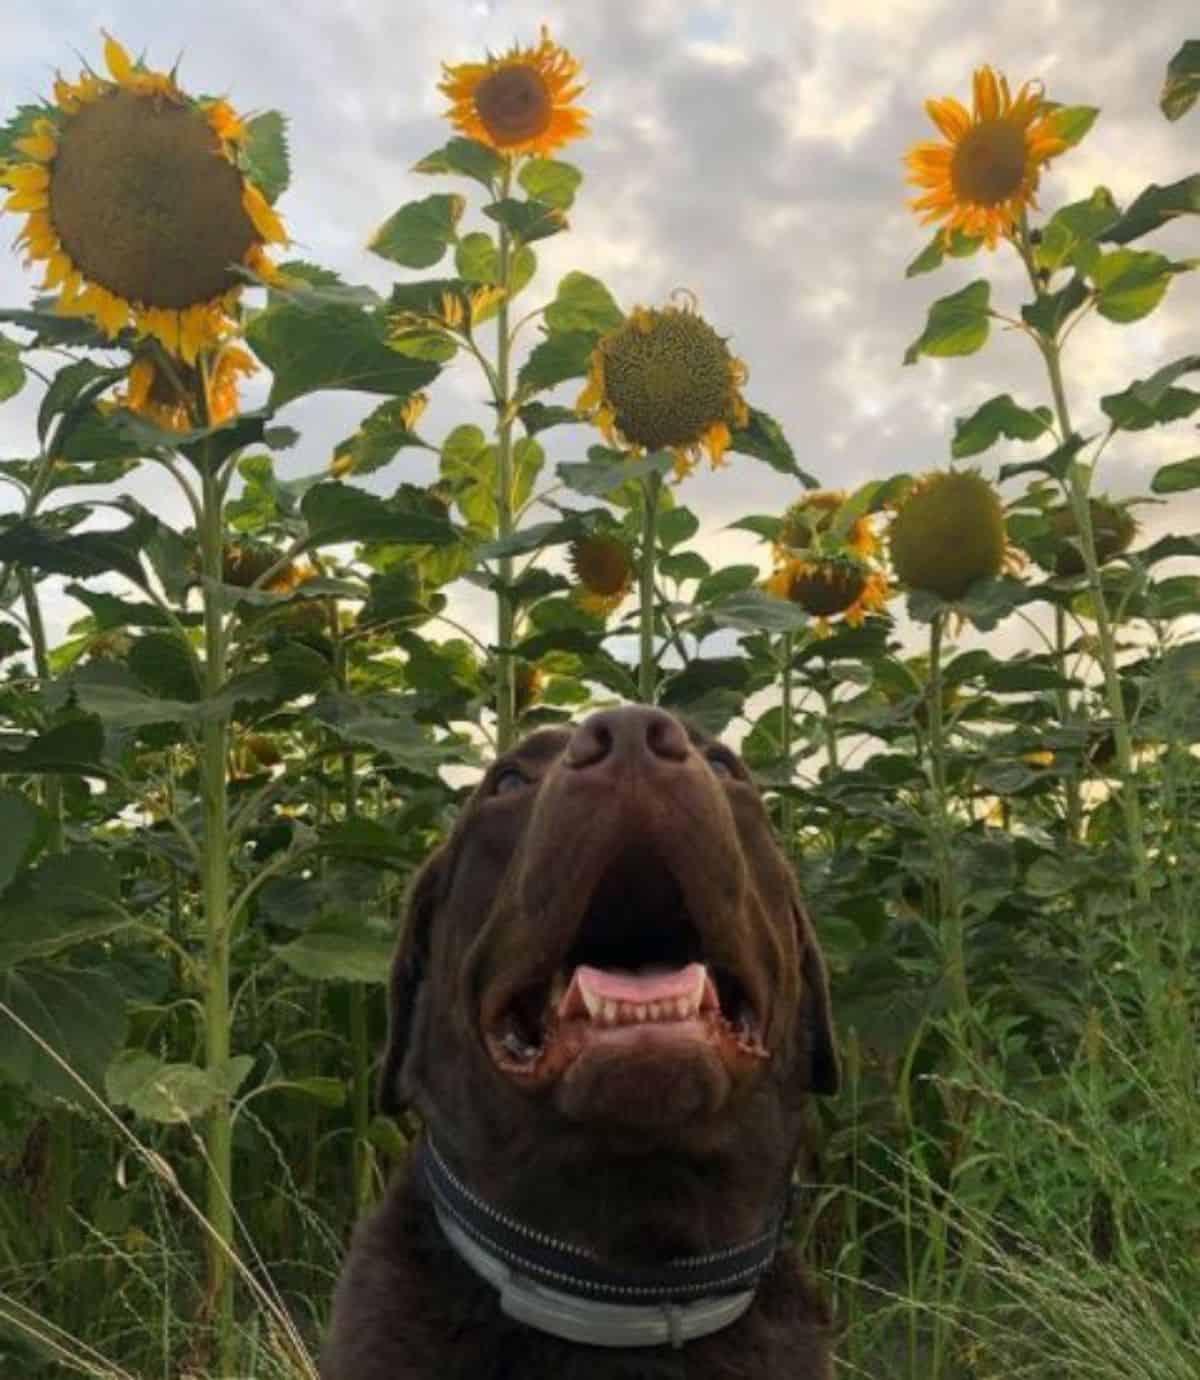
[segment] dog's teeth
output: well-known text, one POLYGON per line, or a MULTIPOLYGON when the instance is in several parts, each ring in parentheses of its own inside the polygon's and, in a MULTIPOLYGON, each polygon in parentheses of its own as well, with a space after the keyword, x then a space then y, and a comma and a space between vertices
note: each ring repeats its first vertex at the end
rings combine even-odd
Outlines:
POLYGON ((676 999, 675 1005, 677 1013, 680 1019, 685 1019, 691 1014, 692 1008, 692 1003, 686 998, 681 997, 676 999))
POLYGON ((661 1005, 657 1002, 653 1002, 648 1005, 649 1016, 651 1020, 657 1021, 660 1017, 661 1005))
POLYGON ((578 989, 582 995, 589 1017, 594 1020, 601 1017, 605 1001, 588 987, 587 983, 578 983, 578 989))
POLYGON ((618 1007, 616 1002, 610 999, 606 999, 603 1004, 603 1018, 606 1023, 615 1024, 618 1017, 618 1007))
POLYGON ((639 1022, 644 1022, 647 1018, 647 1012, 648 1008, 646 1004, 638 1004, 636 1007, 636 1017, 639 1022))

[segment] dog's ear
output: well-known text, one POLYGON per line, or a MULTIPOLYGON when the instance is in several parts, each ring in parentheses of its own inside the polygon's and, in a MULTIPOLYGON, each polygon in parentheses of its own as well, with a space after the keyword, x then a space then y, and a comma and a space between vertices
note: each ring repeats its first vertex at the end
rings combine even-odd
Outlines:
POLYGON ((401 1088, 401 1074, 410 1043, 415 1012, 428 969, 430 949, 430 932, 444 877, 444 849, 439 849, 416 874, 409 891, 404 925, 391 966, 388 1007, 388 1036, 377 1083, 377 1099, 380 1112, 391 1115, 403 1110, 405 1103, 401 1088))
POLYGON ((833 1024, 826 963, 810 918, 802 901, 796 896, 793 904, 800 955, 800 974, 801 988, 799 1017, 809 1061, 807 1089, 817 1094, 834 1095, 839 1091, 841 1079, 836 1037, 833 1024))

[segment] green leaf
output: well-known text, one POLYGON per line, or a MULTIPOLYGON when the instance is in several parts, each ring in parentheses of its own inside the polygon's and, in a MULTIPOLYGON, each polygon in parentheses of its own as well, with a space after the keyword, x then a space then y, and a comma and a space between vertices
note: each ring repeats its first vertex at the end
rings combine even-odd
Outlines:
POLYGON ((1200 174, 1193 174, 1177 182, 1163 186, 1152 183, 1136 198, 1123 215, 1101 238, 1105 241, 1124 244, 1155 230, 1181 215, 1200 213, 1200 174))
POLYGON ((464 281, 475 283, 498 284, 501 279, 498 248, 492 237, 484 232, 472 232, 461 238, 456 246, 455 261, 456 271, 464 281))
POLYGON ((939 357, 968 355, 977 352, 986 342, 989 329, 990 283, 980 278, 958 292, 934 302, 930 309, 924 331, 904 354, 905 365, 915 364, 922 354, 939 357))
POLYGON ((562 210, 570 209, 578 187, 582 181, 582 173, 571 164, 548 159, 534 158, 526 162, 518 175, 518 181, 530 198, 562 210))
POLYGON ((591 354, 595 346, 595 335, 591 332, 568 332, 549 335, 534 348, 518 374, 518 386, 524 397, 551 388, 567 380, 586 376, 591 354))
POLYGON ((48 817, 44 811, 20 792, 0 790, 0 896, 4 892, 19 870, 28 864, 45 839, 48 817))
POLYGON ((699 530, 699 520, 691 510, 685 507, 675 507, 659 512, 656 527, 656 534, 659 546, 669 551, 694 537, 699 530))
POLYGON ((1071 256, 1081 243, 1098 239, 1120 219, 1120 211, 1109 189, 1099 185, 1088 198, 1063 207, 1053 215, 1042 230, 1040 241, 1035 248, 1035 261, 1039 267, 1053 272, 1067 264, 1071 256))
POLYGON ((1168 64, 1164 85, 1160 98, 1160 107, 1168 120, 1176 121, 1191 109, 1200 93, 1200 40, 1186 40, 1168 64))
MULTIPOLYGON (((124 376, 126 370, 103 367, 90 360, 80 360, 65 366, 58 371, 44 395, 38 413, 37 425, 39 440, 44 442, 55 417, 72 411, 81 404, 90 403, 116 380, 124 376)), ((60 430, 54 450, 58 451, 66 437, 60 430)), ((3 368, 3 348, 6 342, 0 336, 0 372, 3 368)))
POLYGON ((1045 107, 1053 111, 1055 129, 1059 136, 1064 139, 1069 147, 1077 146, 1091 129, 1100 113, 1099 108, 1087 106, 1062 106, 1052 102, 1047 102, 1045 107))
POLYGON ((454 429, 446 438, 441 453, 440 475, 448 484, 459 509, 470 526, 488 537, 494 534, 498 519, 496 488, 498 453, 495 446, 489 445, 481 429, 473 424, 464 424, 454 429))
POLYGON ((349 466, 348 472, 358 476, 372 474, 386 466, 403 448, 433 448, 409 428, 405 420, 405 413, 409 405, 408 398, 389 399, 378 406, 361 422, 357 431, 337 444, 334 449, 335 462, 341 461, 349 466))
POLYGON ((18 751, 0 749, 0 773, 55 773, 105 776, 106 772, 102 765, 104 741, 102 727, 95 718, 81 717, 55 726, 35 738, 18 751))
POLYGON ((604 497, 631 480, 635 481, 654 473, 665 475, 673 469, 674 459, 669 452, 659 452, 636 458, 626 458, 620 453, 601 446, 589 448, 589 463, 563 463, 556 467, 559 477, 572 491, 592 497, 604 497))
POLYGON ((395 941, 392 936, 365 925, 351 916, 322 918, 294 941, 274 951, 295 972, 308 979, 319 981, 348 981, 383 984, 388 980, 395 941))
POLYGON ((155 632, 137 639, 131 646, 126 661, 134 676, 154 695, 193 704, 202 697, 203 689, 196 664, 186 643, 173 632, 155 632))
POLYGON ((456 228, 466 206, 465 198, 457 194, 434 194, 424 199, 406 204, 385 221, 368 242, 367 248, 384 259, 411 268, 425 268, 439 262, 456 233, 456 228))
POLYGON ((528 435, 533 436, 544 430, 560 425, 569 424, 579 424, 581 420, 579 414, 573 409, 560 406, 550 406, 537 402, 530 402, 518 409, 518 415, 528 435))
POLYGON ((796 479, 807 488, 819 488, 817 480, 799 467, 792 449, 785 436, 782 428, 773 417, 761 410, 751 407, 748 411, 747 427, 732 429, 729 449, 735 453, 746 454, 765 462, 773 469, 796 479))
POLYGON ((20 358, 20 347, 12 340, 6 336, 0 335, 0 402, 6 401, 20 392, 26 382, 26 373, 20 358))
POLYGON ((530 437, 523 437, 514 442, 512 453, 513 478, 511 504, 515 512, 522 510, 532 494, 533 488, 544 466, 545 453, 541 445, 530 437))
POLYGON ((558 207, 534 200, 522 201, 512 198, 503 198, 483 208, 484 214, 505 227, 523 244, 529 244, 559 233, 567 228, 567 220, 563 212, 558 207))
POLYGON ((219 1101, 232 1098, 253 1068, 255 1059, 249 1055, 235 1056, 219 1067, 205 1068, 185 1063, 168 1063, 147 1052, 126 1050, 108 1068, 105 1081, 109 1099, 117 1105, 128 1106, 138 1117, 164 1124, 186 1124, 205 1116, 219 1101))
POLYGON ((1105 253, 1097 253, 1079 261, 1097 290, 1097 310, 1107 319, 1120 323, 1136 321, 1148 315, 1158 306, 1168 289, 1175 267, 1168 259, 1157 253, 1127 249, 1119 249, 1105 253))
POLYGON ((241 161, 250 181, 258 188, 269 203, 274 203, 287 188, 290 181, 290 164, 285 115, 278 111, 270 110, 258 115, 245 124, 246 137, 241 146, 241 161))
POLYGON ((309 529, 308 541, 311 546, 324 546, 340 542, 371 541, 416 545, 450 545, 457 539, 454 530, 448 521, 406 508, 399 500, 384 500, 373 494, 338 482, 327 482, 309 489, 302 500, 301 509, 309 529))
POLYGON ((1021 305, 1022 319, 1048 340, 1055 340, 1069 319, 1088 299, 1090 295, 1084 280, 1075 274, 1066 285, 1056 292, 1039 294, 1034 303, 1021 305))
POLYGON ((1052 413, 1044 406, 1031 411, 1017 405, 1009 394, 1003 394, 986 401, 971 417, 955 419, 955 433, 951 448, 952 457, 963 458, 987 450, 1002 436, 1014 440, 1032 441, 1037 439, 1050 428, 1052 413))
POLYGON ((429 175, 452 174, 470 177, 490 189, 505 169, 506 160, 485 144, 468 138, 453 138, 441 149, 431 153, 414 165, 413 171, 429 175))
POLYGON ((404 357, 387 346, 388 324, 385 314, 346 305, 327 305, 311 310, 300 305, 283 303, 261 312, 250 321, 246 335, 257 356, 275 373, 269 402, 274 409, 313 391, 337 389, 406 396, 430 383, 440 372, 436 364, 404 357))
POLYGON ((60 1098, 94 1111, 91 1101, 58 1060, 62 1061, 93 1091, 102 1092, 106 1067, 126 1040, 126 1022, 123 997, 119 986, 106 974, 30 964, 0 975, 0 1074, 39 1100, 60 1098), (37 1039, 30 1039, 18 1021, 33 1032, 37 1039))
MULTIPOLYGON (((109 349, 110 343, 96 325, 87 318, 62 316, 51 310, 0 309, 0 321, 29 331, 33 334, 32 347, 78 346, 109 349)), ((42 298, 37 300, 40 307, 48 308, 52 299, 42 298)))
POLYGON ((940 267, 946 257, 961 258, 972 256, 983 245, 983 240, 968 236, 960 229, 955 229, 952 233, 949 246, 946 245, 943 230, 937 230, 928 245, 906 268, 905 276, 910 278, 933 271, 940 267))
POLYGON ((317 699, 308 711, 313 719, 329 728, 341 742, 386 754, 408 770, 434 778, 442 766, 471 760, 472 754, 461 745, 433 740, 428 729, 414 718, 415 705, 411 697, 383 692, 373 694, 326 694, 317 699))
POLYGON ((1160 494, 1182 492, 1200 487, 1200 455, 1160 467, 1155 473, 1151 482, 1151 491, 1160 494))
POLYGON ((110 571, 116 571, 141 587, 145 587, 146 578, 138 553, 152 534, 155 524, 149 516, 138 516, 124 528, 109 531, 63 532, 37 521, 20 520, 5 528, 0 528, 0 563, 12 562, 48 573, 88 578, 110 571))
POLYGON ((1141 430, 1191 415, 1200 403, 1200 395, 1187 389, 1173 387, 1175 380, 1188 373, 1200 370, 1200 354, 1183 357, 1160 369, 1148 379, 1135 381, 1129 388, 1118 394, 1107 395, 1101 398, 1101 407, 1117 429, 1141 430))
POLYGON ((0 970, 31 961, 46 959, 75 944, 114 932, 129 923, 129 917, 120 904, 119 877, 113 864, 105 855, 93 849, 76 849, 52 856, 44 856, 36 868, 23 870, 3 894, 4 925, 0 931, 0 970))
POLYGON ((347 1094, 346 1084, 340 1078, 315 1075, 296 1079, 276 1079, 262 1085, 254 1091, 258 1094, 269 1092, 293 1092, 312 1099, 322 1106, 329 1108, 338 1108, 345 1105, 347 1094))
POLYGON ((707 611, 717 624, 745 631, 764 631, 770 633, 781 633, 800 630, 808 626, 811 620, 806 612, 798 606, 753 587, 730 594, 710 605, 707 611))
POLYGON ((711 603, 729 595, 747 590, 756 584, 760 577, 758 566, 748 565, 735 565, 721 568, 700 582, 694 596, 694 602, 698 605, 711 603))
POLYGON ((577 271, 569 273, 560 281, 554 301, 545 309, 545 321, 551 333, 585 331, 601 334, 621 327, 625 318, 604 284, 587 274, 577 271))
POLYGON ((109 729, 135 729, 160 724, 194 722, 200 717, 197 704, 145 693, 124 664, 110 661, 95 661, 77 668, 67 683, 78 706, 87 713, 96 715, 109 729))

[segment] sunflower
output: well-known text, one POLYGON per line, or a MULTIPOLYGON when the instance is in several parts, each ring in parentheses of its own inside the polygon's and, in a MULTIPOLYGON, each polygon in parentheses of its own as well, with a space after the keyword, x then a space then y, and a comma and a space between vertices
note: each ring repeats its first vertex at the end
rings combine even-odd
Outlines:
POLYGON ((1026 82, 1013 99, 1006 79, 987 66, 975 70, 973 113, 952 97, 926 101, 926 111, 947 141, 916 144, 906 156, 909 183, 926 190, 909 204, 922 215, 921 224, 944 221, 943 236, 947 244, 956 229, 994 249, 999 236, 1011 234, 1012 227, 1027 207, 1036 207, 1035 196, 1042 166, 1068 146, 1059 129, 1055 114, 1046 107, 1040 82, 1026 82))
POLYGON ((572 140, 587 136, 587 112, 571 104, 584 90, 577 80, 581 63, 551 41, 547 28, 543 25, 539 45, 525 50, 516 45, 506 53, 483 62, 443 66, 444 78, 437 88, 453 102, 446 116, 463 134, 510 158, 526 154, 548 157, 572 140))
POLYGON ((236 416, 239 409, 237 380, 257 371, 257 365, 247 351, 226 343, 206 370, 178 361, 164 365, 149 348, 137 351, 129 371, 126 390, 118 399, 127 408, 166 430, 184 432, 206 425, 215 426, 236 416), (202 392, 206 399, 206 418, 196 415, 196 403, 202 392))
POLYGON ((933 593, 950 602, 961 598, 974 581, 998 576, 1011 556, 1008 548, 1003 507, 996 489, 976 471, 931 472, 918 479, 894 515, 888 534, 893 566, 898 579, 911 589, 933 593))
POLYGON ((2 209, 25 214, 26 220, 17 242, 29 260, 45 264, 44 288, 58 291, 58 312, 93 319, 110 340, 129 326, 141 337, 155 337, 168 353, 193 366, 200 352, 217 345, 236 329, 232 317, 243 283, 232 265, 242 265, 265 279, 274 275, 264 246, 288 240, 282 222, 242 166, 246 129, 226 100, 191 98, 177 86, 174 73, 158 73, 135 63, 117 40, 106 36, 105 57, 111 80, 86 71, 75 84, 56 79, 54 103, 43 106, 12 145, 19 156, 0 171, 0 182, 12 190, 2 209))
POLYGON ((860 626, 867 614, 883 610, 891 591, 884 573, 867 560, 847 554, 822 556, 785 556, 764 585, 768 592, 798 605, 818 620, 817 632, 828 633, 828 619, 842 614, 850 626, 860 626))
MULTIPOLYGON (((1126 507, 1107 498, 1091 498, 1089 504, 1097 563, 1102 565, 1127 550, 1139 531, 1139 524, 1126 507)), ((1037 562, 1059 577, 1073 577, 1083 574, 1086 566, 1077 544, 1079 532, 1073 509, 1067 504, 1053 509, 1047 514, 1054 540, 1052 558, 1041 559, 1037 562)))
POLYGON ((590 614, 603 618, 616 609, 632 590, 635 570, 634 553, 628 543, 613 534, 597 532, 578 539, 569 546, 568 558, 578 583, 573 596, 577 605, 590 614))
POLYGON ((776 552, 781 559, 788 550, 807 549, 826 546, 832 536, 838 546, 863 558, 870 558, 878 552, 879 544, 869 517, 855 518, 845 534, 834 537, 833 533, 839 512, 848 497, 846 491, 819 490, 807 493, 788 508, 782 520, 776 542, 776 552))
POLYGON ((693 469, 699 449, 707 449, 714 466, 720 465, 731 440, 731 427, 746 427, 749 413, 740 391, 748 376, 745 364, 731 354, 724 339, 698 314, 693 300, 684 306, 659 309, 636 307, 626 322, 601 338, 590 357, 587 385, 575 405, 597 425, 611 445, 621 441, 637 450, 671 450, 675 455, 677 477, 682 478, 693 469))

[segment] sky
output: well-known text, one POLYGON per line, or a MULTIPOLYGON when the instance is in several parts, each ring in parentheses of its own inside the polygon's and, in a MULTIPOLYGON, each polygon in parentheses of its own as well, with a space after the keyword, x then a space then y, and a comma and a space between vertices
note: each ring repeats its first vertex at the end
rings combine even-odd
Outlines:
MULTIPOLYGON (((299 254, 385 291, 397 271, 365 250, 373 229, 406 200, 469 186, 412 174, 411 165, 451 135, 436 86, 441 66, 535 40, 541 23, 583 62, 593 134, 560 153, 586 175, 567 233, 538 245, 540 273, 524 299, 535 306, 574 268, 602 278, 623 307, 660 304, 684 287, 749 368, 748 399, 781 422, 803 468, 831 487, 947 465, 954 420, 1001 391, 1030 406, 1050 399, 1029 341, 1002 330, 974 357, 902 366, 904 348, 920 333, 929 303, 986 272, 996 305, 1014 312, 1022 299, 1016 256, 1002 249, 907 281, 903 269, 929 239, 908 207, 901 157, 915 140, 937 137, 922 107, 927 97, 969 97, 972 69, 987 61, 1016 84, 1040 77, 1051 100, 1102 106, 1102 116, 1082 146, 1058 159, 1042 179, 1041 205, 1048 212, 1104 183, 1123 204, 1151 180, 1165 184, 1194 171, 1200 109, 1172 126, 1156 106, 1165 66, 1184 40, 1200 34, 1193 4, 1168 0, 1132 12, 1117 0, 1016 0, 990 7, 946 0, 641 0, 637 5, 458 0, 290 0, 184 0, 154 7, 139 0, 40 0, 5 14, 0 93, 5 108, 48 92, 57 67, 73 77, 81 55, 100 67, 103 28, 161 68, 181 57, 180 82, 192 92, 226 93, 241 112, 277 107, 289 117, 293 180, 280 205, 299 254)), ((1092 319, 1073 336, 1065 370, 1076 426, 1086 432, 1099 417, 1097 398, 1200 346, 1200 282, 1191 274, 1174 284, 1163 308, 1132 328, 1092 319)), ((681 495, 702 517, 701 547, 712 564, 766 555, 726 525, 748 512, 778 512, 798 495, 797 485, 754 460, 736 457, 727 468, 692 478, 681 495)), ((298 401, 280 415, 304 437, 279 463, 285 477, 319 470, 376 400, 348 392, 298 401)), ((1129 435, 1108 448, 1096 487, 1121 495, 1145 492, 1153 469, 1198 448, 1190 424, 1129 435)), ((464 419, 486 422, 480 378, 459 366, 437 381, 422 431, 434 439, 464 419)), ((0 410, 0 457, 31 454, 38 395, 32 387, 0 410)), ((0 304, 24 305, 35 281, 14 256, 0 253, 0 304)), ((583 427, 545 433, 551 463, 579 459, 597 436, 583 427)), ((1200 220, 1190 220, 1144 244, 1180 256, 1200 254, 1200 220)), ((1190 528, 1189 503, 1141 509, 1146 535, 1190 528)), ((428 462, 409 451, 369 483, 376 488, 432 476, 428 462)), ((183 516, 159 475, 135 478, 134 491, 166 515, 183 516)), ((980 459, 985 474, 1029 451, 1001 445, 980 459)))

